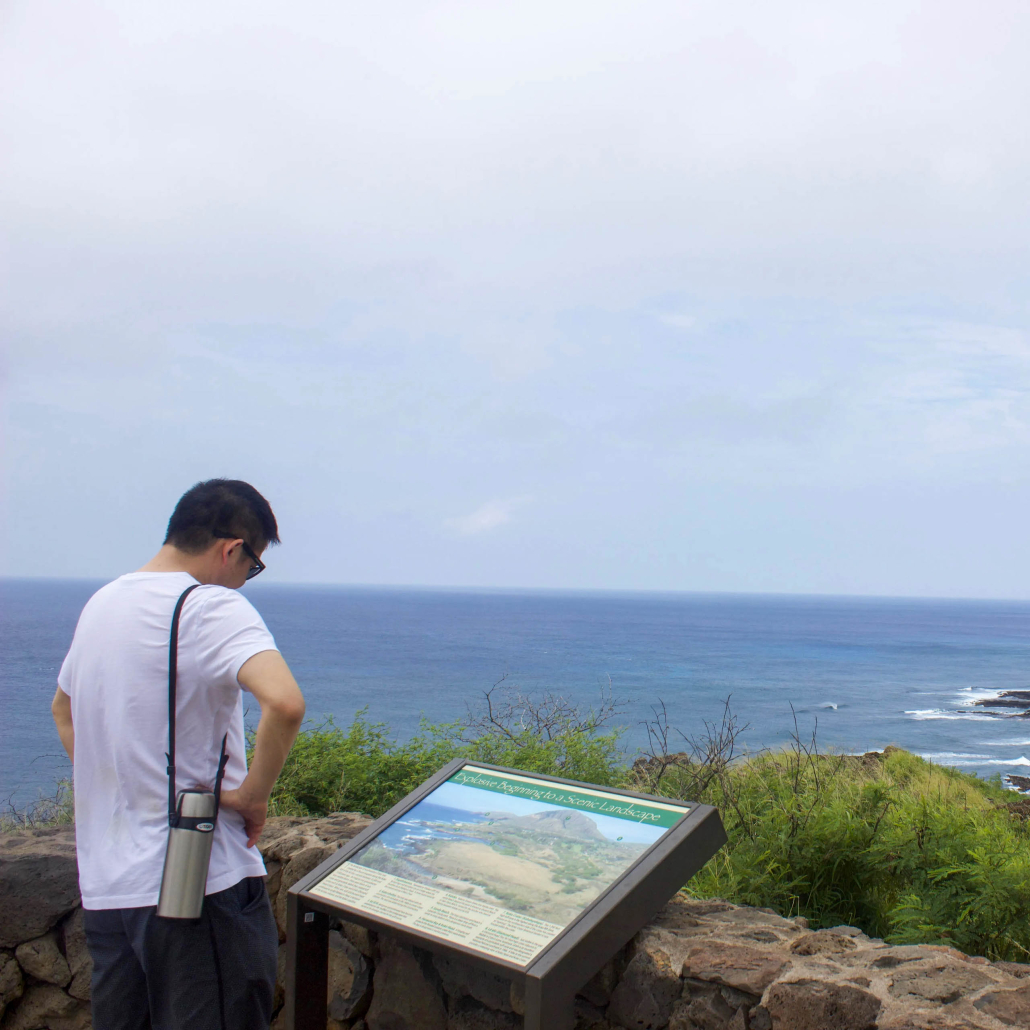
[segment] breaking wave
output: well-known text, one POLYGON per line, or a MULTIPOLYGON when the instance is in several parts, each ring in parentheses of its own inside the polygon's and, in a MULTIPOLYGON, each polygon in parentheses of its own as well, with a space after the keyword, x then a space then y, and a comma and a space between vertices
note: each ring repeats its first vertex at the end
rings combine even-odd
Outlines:
POLYGON ((903 713, 915 720, 957 720, 980 721, 994 721, 1002 717, 982 711, 961 711, 942 709, 924 709, 922 710, 907 710, 903 713))
POLYGON ((1002 759, 995 759, 980 755, 967 755, 947 753, 923 753, 919 756, 931 762, 956 767, 1004 766, 1013 767, 1030 767, 1030 759, 1022 755, 1016 758, 1002 759))

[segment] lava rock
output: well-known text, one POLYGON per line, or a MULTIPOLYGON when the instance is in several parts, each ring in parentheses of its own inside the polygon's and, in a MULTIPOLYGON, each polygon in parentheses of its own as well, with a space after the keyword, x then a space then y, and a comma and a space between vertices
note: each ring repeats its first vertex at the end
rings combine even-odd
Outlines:
POLYGON ((875 1030, 882 1003, 875 995, 858 987, 813 980, 800 980, 795 982, 777 983, 771 986, 764 1003, 770 1017, 772 1030, 875 1030))
POLYGON ((13 947, 41 936, 50 930, 79 904, 78 877, 73 826, 21 831, 0 836, 0 947, 13 947))
POLYGON ((426 977, 419 962, 408 949, 393 948, 386 953, 375 969, 372 1004, 366 1017, 369 1030, 447 1030, 447 1014, 442 996, 426 977))
POLYGON ((1030 986, 1010 990, 994 992, 984 995, 973 1003, 977 1009, 1007 1025, 1018 1027, 1030 1027, 1030 986))
POLYGON ((613 992, 608 1012, 609 1020, 630 1030, 649 1030, 664 1027, 668 1024, 674 1005, 681 992, 680 971, 673 966, 665 951, 651 948, 641 948, 630 961, 620 982, 613 992))
POLYGON ((16 957, 23 970, 35 979, 64 988, 73 978, 68 964, 57 943, 57 935, 52 932, 39 938, 19 945, 15 952, 16 957))
POLYGON ((20 967, 12 954, 6 951, 0 951, 0 1018, 2 1018, 6 1008, 21 997, 24 991, 24 978, 20 967))

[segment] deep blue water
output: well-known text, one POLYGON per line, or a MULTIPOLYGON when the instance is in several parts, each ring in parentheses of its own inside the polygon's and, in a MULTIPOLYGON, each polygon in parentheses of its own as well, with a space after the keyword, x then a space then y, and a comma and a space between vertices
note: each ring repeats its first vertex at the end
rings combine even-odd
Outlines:
MULTIPOLYGON (((621 717, 630 750, 644 740, 641 725, 658 699, 665 701, 673 724, 690 734, 719 716, 726 696, 742 720, 752 723, 745 740, 753 748, 783 744, 793 727, 791 704, 806 735, 817 720, 819 745, 860 752, 894 744, 981 774, 1029 773, 1030 719, 973 708, 970 701, 1013 689, 1030 689, 1030 602, 1007 602, 727 595, 485 592, 254 585, 245 588, 271 629, 307 696, 310 717, 331 714, 345 724, 361 706, 405 736, 416 730, 420 713, 432 719, 457 718, 501 677, 534 695, 553 690, 589 706, 610 677, 613 691, 628 703, 621 717)), ((0 798, 23 804, 70 770, 50 721, 49 702, 80 608, 99 583, 0 580, 0 798)))

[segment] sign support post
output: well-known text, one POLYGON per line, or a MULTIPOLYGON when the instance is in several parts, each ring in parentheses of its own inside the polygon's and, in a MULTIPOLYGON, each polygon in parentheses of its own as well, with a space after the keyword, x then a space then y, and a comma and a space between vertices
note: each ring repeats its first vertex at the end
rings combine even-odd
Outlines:
POLYGON ((324 1029, 327 1023, 328 959, 329 917, 324 913, 307 908, 297 896, 290 893, 287 902, 287 936, 285 1000, 287 1030, 324 1029))
POLYGON ((573 1030, 575 1022, 574 1003, 575 993, 546 986, 543 980, 533 977, 528 977, 525 984, 524 1023, 524 1030, 573 1030))

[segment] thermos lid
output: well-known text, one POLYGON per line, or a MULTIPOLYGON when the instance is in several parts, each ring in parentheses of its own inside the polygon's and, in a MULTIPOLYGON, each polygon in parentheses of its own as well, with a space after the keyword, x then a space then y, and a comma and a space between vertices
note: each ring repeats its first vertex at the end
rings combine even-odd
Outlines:
POLYGON ((179 796, 179 816, 186 818, 195 818, 214 817, 216 810, 215 797, 213 793, 205 791, 182 791, 179 796))

